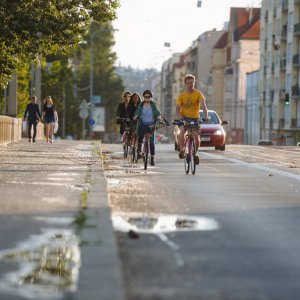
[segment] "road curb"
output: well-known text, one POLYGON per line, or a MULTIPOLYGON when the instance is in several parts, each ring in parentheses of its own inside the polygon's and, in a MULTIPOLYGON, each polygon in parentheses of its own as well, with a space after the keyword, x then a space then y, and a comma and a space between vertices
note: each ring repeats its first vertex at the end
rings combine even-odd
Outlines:
MULTIPOLYGON (((110 210, 108 202, 108 196, 104 174, 102 158, 100 157, 101 161, 97 162, 91 166, 90 188, 88 198, 88 208, 83 211, 87 217, 86 225, 80 231, 80 235, 82 242, 81 250, 82 258, 82 266, 80 272, 80 276, 78 284, 78 290, 74 295, 66 294, 65 299, 86 300, 94 300, 98 299, 105 300, 124 300, 123 283, 121 271, 121 266, 114 233, 110 216, 110 210)), ((100 149, 99 156, 101 156, 101 143, 97 147, 100 149)))

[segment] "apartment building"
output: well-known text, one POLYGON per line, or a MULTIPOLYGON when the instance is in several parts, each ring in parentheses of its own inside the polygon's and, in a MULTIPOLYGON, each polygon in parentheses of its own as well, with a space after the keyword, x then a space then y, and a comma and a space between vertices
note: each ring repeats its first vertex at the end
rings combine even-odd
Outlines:
MULTIPOLYGON (((183 80, 185 75, 190 73, 196 76, 196 88, 200 89, 206 97, 209 104, 211 101, 211 77, 210 73, 211 65, 211 52, 214 46, 221 36, 223 35, 224 31, 211 30, 200 35, 197 39, 193 41, 190 47, 182 53, 175 54, 163 64, 161 72, 161 93, 160 97, 162 113, 164 117, 171 121, 176 118, 176 100, 178 96, 185 88, 183 80)), ((173 134, 172 130, 165 129, 167 134, 172 140, 173 134)))
POLYGON ((266 0, 262 2, 261 23, 261 39, 260 43, 261 48, 260 57, 261 62, 260 75, 261 118, 260 123, 262 138, 271 140, 277 144, 294 145, 300 140, 300 57, 300 0, 266 0))
POLYGON ((211 100, 209 104, 209 108, 216 111, 223 121, 224 101, 224 69, 226 65, 226 48, 228 37, 228 32, 225 32, 220 38, 215 45, 212 50, 211 59, 211 79, 212 77, 211 84, 211 100))
POLYGON ((245 139, 244 133, 245 127, 245 122, 246 82, 246 74, 259 69, 260 39, 260 8, 248 8, 232 7, 230 13, 230 17, 228 29, 227 40, 225 47, 225 54, 224 79, 223 102, 223 119, 231 121, 228 127, 227 139, 227 143, 243 144, 245 139))
MULTIPOLYGON (((163 117, 167 119, 170 123, 176 118, 176 100, 178 95, 182 89, 182 77, 184 73, 185 69, 184 58, 183 54, 179 53, 174 53, 172 57, 165 61, 162 67, 161 74, 160 104, 161 114, 162 112, 163 117)), ((161 129, 163 133, 171 139, 173 139, 173 127, 161 129)))
POLYGON ((212 50, 217 42, 224 33, 224 31, 218 31, 214 29, 210 31, 207 31, 200 35, 197 39, 193 41, 191 45, 185 52, 185 59, 186 69, 187 73, 193 74, 196 78, 196 82, 195 87, 200 90, 206 98, 208 105, 212 102, 212 88, 211 65, 211 58, 212 50))
POLYGON ((259 115, 260 107, 260 103, 259 80, 259 70, 253 72, 247 73, 246 78, 246 83, 247 89, 246 94, 245 117, 245 132, 244 136, 245 140, 245 144, 253 145, 257 145, 258 141, 261 139, 260 126, 260 113, 259 115))

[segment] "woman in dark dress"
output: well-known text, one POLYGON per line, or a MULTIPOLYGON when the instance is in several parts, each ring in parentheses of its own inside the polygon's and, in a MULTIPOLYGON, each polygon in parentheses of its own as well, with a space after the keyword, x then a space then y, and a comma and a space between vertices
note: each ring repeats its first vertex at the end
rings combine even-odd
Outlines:
POLYGON ((52 143, 53 141, 53 135, 54 123, 57 122, 58 122, 58 117, 57 113, 56 108, 51 97, 52 96, 47 96, 44 102, 43 113, 42 117, 45 123, 45 127, 47 143, 52 143))

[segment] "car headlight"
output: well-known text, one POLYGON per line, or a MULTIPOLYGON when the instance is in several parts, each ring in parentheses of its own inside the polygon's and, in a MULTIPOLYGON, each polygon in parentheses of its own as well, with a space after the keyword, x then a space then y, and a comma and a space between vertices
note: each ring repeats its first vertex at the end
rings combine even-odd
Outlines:
POLYGON ((222 135, 224 133, 220 130, 218 130, 214 132, 214 135, 222 135))

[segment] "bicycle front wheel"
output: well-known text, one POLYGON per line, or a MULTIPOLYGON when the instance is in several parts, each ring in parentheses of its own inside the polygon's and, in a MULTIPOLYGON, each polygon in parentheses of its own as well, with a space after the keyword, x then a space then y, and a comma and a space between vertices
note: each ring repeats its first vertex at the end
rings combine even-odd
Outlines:
POLYGON ((191 162, 190 155, 190 150, 189 152, 190 146, 190 138, 188 138, 188 140, 186 142, 185 149, 185 153, 184 162, 185 170, 186 174, 188 174, 190 169, 190 160, 191 162))
POLYGON ((123 152, 124 158, 127 158, 128 154, 128 146, 125 142, 125 144, 123 144, 123 152))
POLYGON ((136 155, 136 150, 134 146, 133 146, 131 150, 131 161, 134 162, 135 162, 135 161, 136 157, 135 159, 136 155))
POLYGON ((191 155, 191 162, 190 160, 191 170, 191 171, 194 176, 196 169, 196 165, 195 161, 196 153, 196 147, 194 138, 192 138, 191 141, 191 147, 190 151, 191 155))
POLYGON ((143 156, 144 162, 144 170, 147 170, 148 161, 149 157, 149 143, 147 140, 144 145, 144 158, 143 156))

